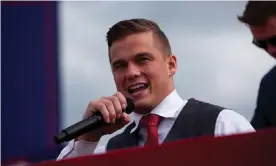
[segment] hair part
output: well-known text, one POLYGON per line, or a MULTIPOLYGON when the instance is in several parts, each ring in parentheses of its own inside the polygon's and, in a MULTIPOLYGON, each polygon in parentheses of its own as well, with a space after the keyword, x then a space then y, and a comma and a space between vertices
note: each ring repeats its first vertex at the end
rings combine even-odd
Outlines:
POLYGON ((152 32, 155 38, 156 37, 157 38, 162 46, 163 51, 165 55, 171 55, 171 47, 168 39, 165 34, 160 28, 158 24, 153 21, 150 20, 137 18, 138 19, 134 19, 124 20, 119 22, 112 26, 107 33, 106 39, 108 44, 108 49, 110 49, 110 48, 114 42, 122 39, 130 35, 148 32, 152 32))
POLYGON ((276 1, 248 1, 242 16, 238 16, 238 20, 241 21, 241 22, 251 26, 259 26, 264 25, 271 16, 276 16, 276 1))

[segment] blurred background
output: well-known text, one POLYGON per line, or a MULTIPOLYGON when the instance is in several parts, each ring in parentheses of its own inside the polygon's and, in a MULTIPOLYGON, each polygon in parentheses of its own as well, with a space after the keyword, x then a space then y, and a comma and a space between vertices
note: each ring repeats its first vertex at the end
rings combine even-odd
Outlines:
MULTIPOLYGON (((111 95, 116 91, 109 64, 105 37, 108 30, 111 26, 120 20, 134 18, 142 18, 151 19, 157 22, 169 38, 173 52, 178 57, 178 69, 175 79, 175 84, 179 94, 185 99, 194 98, 226 107, 239 113, 251 120, 255 107, 257 93, 262 76, 275 64, 274 60, 263 51, 252 45, 252 37, 248 28, 237 20, 237 15, 241 14, 247 2, 237 1, 227 2, 223 1, 213 2, 190 2, 186 1, 180 2, 68 2, 1 2, 1 72, 2 76, 1 97, 1 152, 2 162, 26 160, 32 162, 55 159, 64 145, 56 146, 53 141, 53 136, 62 129, 80 120, 89 101, 104 95, 111 95)), ((104 143, 110 135, 102 137, 100 143, 104 143)))

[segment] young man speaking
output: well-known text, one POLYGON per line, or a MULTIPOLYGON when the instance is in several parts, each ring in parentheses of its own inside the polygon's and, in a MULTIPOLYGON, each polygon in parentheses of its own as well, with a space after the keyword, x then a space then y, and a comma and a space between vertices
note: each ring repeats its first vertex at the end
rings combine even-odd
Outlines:
POLYGON ((91 116, 98 111, 103 115, 105 122, 112 124, 83 135, 73 140, 63 149, 58 158, 60 159, 98 153, 103 153, 111 150, 138 146, 155 145, 165 142, 201 136, 220 136, 255 131, 248 121, 242 116, 230 110, 217 106, 191 99, 187 100, 181 98, 176 91, 174 84, 174 76, 177 70, 177 59, 171 50, 170 44, 166 36, 156 23, 150 20, 142 19, 130 19, 121 21, 112 26, 107 33, 107 39, 110 63, 117 90, 115 94, 94 100, 89 103, 85 112, 84 118, 91 116), (106 145, 102 146, 97 146, 98 141, 103 135, 111 133, 122 128, 127 124, 128 125, 123 132, 109 139, 106 145), (126 107, 126 97, 132 98, 135 104, 135 109, 131 116, 125 113, 122 113, 122 109, 126 107))

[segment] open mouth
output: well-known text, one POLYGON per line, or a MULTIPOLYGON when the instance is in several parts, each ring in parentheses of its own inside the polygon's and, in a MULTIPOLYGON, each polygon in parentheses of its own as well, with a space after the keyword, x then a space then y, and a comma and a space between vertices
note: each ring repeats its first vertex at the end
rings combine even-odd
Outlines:
POLYGON ((131 94, 132 94, 144 91, 145 90, 149 87, 149 83, 140 83, 133 85, 128 88, 128 92, 131 94))

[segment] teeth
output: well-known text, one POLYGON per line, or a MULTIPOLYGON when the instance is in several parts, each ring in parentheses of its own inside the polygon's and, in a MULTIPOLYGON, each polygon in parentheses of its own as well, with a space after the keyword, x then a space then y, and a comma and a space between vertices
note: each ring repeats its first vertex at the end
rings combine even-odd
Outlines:
POLYGON ((136 89, 146 86, 143 84, 139 84, 137 85, 131 86, 129 89, 133 90, 136 89))

